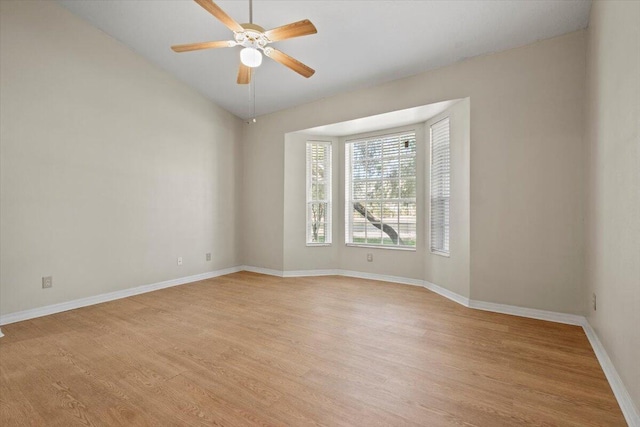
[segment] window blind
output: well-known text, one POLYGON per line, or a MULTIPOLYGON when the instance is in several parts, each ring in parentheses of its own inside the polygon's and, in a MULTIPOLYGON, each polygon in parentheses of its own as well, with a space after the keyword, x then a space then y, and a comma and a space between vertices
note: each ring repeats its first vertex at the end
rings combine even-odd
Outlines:
POLYGON ((430 127, 431 143, 430 191, 430 248, 432 252, 449 256, 450 250, 450 147, 450 125, 448 117, 435 123, 430 127))
POLYGON ((416 139, 415 132, 411 131, 346 141, 345 181, 346 199, 345 207, 346 243, 356 245, 415 248, 416 244, 416 139))
POLYGON ((332 191, 331 174, 331 142, 309 141, 306 145, 306 199, 307 203, 306 212, 306 239, 308 245, 322 245, 330 244, 332 239, 331 232, 331 197, 332 191))

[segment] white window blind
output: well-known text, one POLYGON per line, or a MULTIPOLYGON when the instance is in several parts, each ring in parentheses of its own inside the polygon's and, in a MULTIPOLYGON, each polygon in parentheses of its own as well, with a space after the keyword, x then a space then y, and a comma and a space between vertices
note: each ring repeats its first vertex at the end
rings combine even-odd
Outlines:
POLYGON ((306 145, 306 199, 307 203, 306 224, 306 240, 308 245, 326 245, 331 243, 331 196, 332 192, 331 177, 331 143, 327 142, 313 141, 309 141, 306 145))
POLYGON ((430 126, 431 144, 430 193, 430 251, 448 256, 450 252, 450 131, 449 118, 445 118, 430 126))
POLYGON ((416 248, 416 139, 415 132, 411 131, 347 141, 345 145, 346 154, 345 169, 346 201, 345 205, 346 243, 354 245, 379 246, 401 248, 416 248))

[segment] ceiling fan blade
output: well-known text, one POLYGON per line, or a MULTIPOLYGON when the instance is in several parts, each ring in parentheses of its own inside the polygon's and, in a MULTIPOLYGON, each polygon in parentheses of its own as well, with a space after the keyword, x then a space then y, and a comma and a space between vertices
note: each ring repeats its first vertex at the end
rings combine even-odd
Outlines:
POLYGON ((222 48, 232 47, 238 44, 234 41, 215 41, 211 42, 204 42, 187 44, 177 45, 172 46, 171 49, 176 52, 183 52, 199 50, 207 49, 222 48))
POLYGON ((317 29, 309 20, 305 19, 297 22, 292 23, 273 29, 266 31, 265 34, 269 40, 273 42, 293 38, 317 33, 317 29))
POLYGON ((311 77, 316 71, 306 65, 286 54, 276 49, 268 47, 264 50, 266 56, 267 56, 282 64, 303 76, 307 78, 311 77))
POLYGON ((252 69, 244 64, 240 63, 240 64, 237 77, 237 83, 240 84, 249 84, 251 79, 252 69))
POLYGON ((228 15, 218 6, 211 0, 193 0, 219 20, 226 26, 230 29, 235 32, 243 32, 244 28, 228 15))

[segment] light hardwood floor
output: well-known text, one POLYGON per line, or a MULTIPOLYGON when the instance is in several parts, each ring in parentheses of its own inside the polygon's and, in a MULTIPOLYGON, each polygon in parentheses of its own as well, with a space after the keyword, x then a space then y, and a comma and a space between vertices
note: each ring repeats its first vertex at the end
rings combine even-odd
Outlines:
POLYGON ((5 326, 0 344, 0 426, 36 425, 57 426, 90 425, 171 425, 392 426, 492 426, 515 425, 610 426, 625 425, 624 419, 582 328, 468 309, 419 287, 340 277, 292 278, 285 279, 243 272, 5 326))

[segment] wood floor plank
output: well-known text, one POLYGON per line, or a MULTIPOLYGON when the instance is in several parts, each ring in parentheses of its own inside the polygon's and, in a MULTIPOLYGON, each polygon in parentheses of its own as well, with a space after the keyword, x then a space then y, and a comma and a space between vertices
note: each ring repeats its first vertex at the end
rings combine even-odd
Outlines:
POLYGON ((224 426, 484 426, 541 425, 576 426, 625 426, 624 418, 587 339, 579 327, 468 309, 420 287, 335 276, 296 278, 283 278, 243 272, 4 326, 5 337, 0 340, 0 425, 63 426, 83 425, 162 426, 205 425, 224 426))

